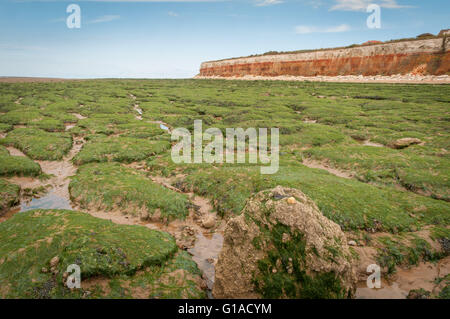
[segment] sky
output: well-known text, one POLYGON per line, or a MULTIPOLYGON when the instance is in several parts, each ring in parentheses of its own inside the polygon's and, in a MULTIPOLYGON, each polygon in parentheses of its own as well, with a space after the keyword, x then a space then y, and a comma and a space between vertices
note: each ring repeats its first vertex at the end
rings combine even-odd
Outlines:
POLYGON ((263 53, 269 51, 284 51, 345 46, 370 40, 388 40, 415 36, 427 32, 436 34, 442 29, 450 28, 450 1, 444 0, 207 0, 0 0, 0 76, 24 76, 78 78, 189 78, 198 74, 201 62, 205 61, 263 53), (373 2, 381 7, 381 29, 369 29, 366 22, 371 13, 367 13, 367 6, 373 2), (72 3, 80 6, 81 28, 68 28, 66 20, 72 12, 67 13, 67 9, 72 3))

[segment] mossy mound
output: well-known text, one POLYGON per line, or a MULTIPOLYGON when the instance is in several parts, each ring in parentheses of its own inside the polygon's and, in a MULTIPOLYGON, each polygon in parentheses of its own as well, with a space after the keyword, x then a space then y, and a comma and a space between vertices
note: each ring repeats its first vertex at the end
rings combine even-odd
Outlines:
POLYGON ((39 164, 34 162, 30 159, 26 157, 18 156, 11 156, 6 148, 0 145, 0 176, 11 176, 15 175, 20 176, 37 176, 41 174, 41 168, 39 164))
POLYGON ((427 154, 425 148, 418 145, 411 149, 397 150, 385 147, 378 147, 355 145, 357 146, 340 146, 326 147, 319 147, 313 148, 304 152, 305 155, 314 159, 322 161, 325 160, 332 166, 349 171, 355 171, 358 179, 364 182, 391 185, 399 184, 407 189, 420 194, 434 198, 450 201, 450 183, 448 177, 448 158, 444 157, 434 156, 427 154))
POLYGON ((311 298, 315 299, 344 298, 352 297, 356 287, 356 278, 353 266, 353 259, 344 234, 338 225, 324 217, 315 204, 308 197, 298 190, 279 186, 271 190, 261 192, 249 199, 241 215, 229 221, 225 231, 224 244, 216 268, 216 277, 213 293, 216 298, 311 298))
POLYGON ((61 160, 66 153, 72 148, 72 137, 66 133, 54 133, 32 128, 18 128, 8 133, 5 139, 0 140, 1 144, 13 146, 19 149, 31 158, 38 160, 61 160))
POLYGON ((106 220, 98 219, 84 213, 64 210, 35 210, 17 214, 9 220, 0 224, 0 297, 5 298, 37 298, 122 297, 133 297, 133 284, 136 280, 144 282, 140 288, 142 298, 147 298, 154 294, 164 297, 180 294, 187 297, 203 297, 203 292, 198 287, 200 282, 198 270, 189 258, 179 253, 173 237, 166 233, 147 229, 141 226, 118 225, 106 220), (79 265, 81 272, 81 289, 70 290, 65 285, 67 267, 73 264, 79 265), (171 287, 167 284, 176 266, 183 270, 184 277, 177 278, 180 282, 179 287, 171 287), (184 269, 182 266, 180 260, 185 261, 184 269), (193 282, 186 282, 188 277, 193 282))
POLYGON ((80 165, 93 162, 101 162, 112 161, 129 163, 146 159, 169 149, 171 145, 169 141, 161 140, 152 140, 128 137, 95 137, 89 141, 75 157, 73 161, 75 164, 80 165))
POLYGON ((168 189, 155 183, 140 172, 123 166, 118 163, 94 163, 81 166, 69 185, 69 189, 72 200, 86 208, 110 210, 120 210, 121 212, 133 215, 149 216, 158 215, 161 220, 184 219, 188 214, 188 208, 189 202, 186 196, 168 189))
POLYGON ((0 123, 0 133, 5 133, 11 130, 12 130, 13 126, 9 124, 4 123, 0 123))
POLYGON ((19 203, 20 195, 20 187, 17 185, 8 182, 2 179, 0 179, 0 214, 7 209, 19 203))

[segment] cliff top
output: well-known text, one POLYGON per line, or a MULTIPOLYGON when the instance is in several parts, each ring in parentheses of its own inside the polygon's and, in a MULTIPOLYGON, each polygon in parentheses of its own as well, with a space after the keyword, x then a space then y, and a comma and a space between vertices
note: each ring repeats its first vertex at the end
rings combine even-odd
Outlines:
POLYGON ((216 62, 233 60, 245 58, 249 58, 265 56, 276 55, 289 54, 306 53, 311 52, 326 51, 344 49, 359 47, 373 46, 376 45, 393 43, 413 41, 419 41, 427 39, 433 39, 444 38, 450 35, 442 30, 438 35, 428 34, 424 34, 420 35, 415 38, 408 38, 396 39, 383 42, 381 41, 375 41, 373 40, 365 42, 361 44, 354 44, 347 46, 330 48, 310 49, 290 51, 269 51, 265 53, 261 54, 256 54, 252 55, 214 60, 207 61, 204 63, 212 62, 216 62))

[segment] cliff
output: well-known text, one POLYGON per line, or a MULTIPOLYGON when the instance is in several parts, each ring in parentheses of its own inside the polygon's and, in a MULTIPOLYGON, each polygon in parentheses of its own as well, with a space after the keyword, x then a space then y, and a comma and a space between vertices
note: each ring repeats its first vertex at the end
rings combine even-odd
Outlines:
POLYGON ((280 76, 284 75, 297 76, 322 76, 361 75, 366 76, 404 74, 433 75, 450 75, 450 37, 440 37, 431 39, 403 41, 345 48, 321 50, 305 52, 264 55, 207 62, 202 63, 199 75, 203 77, 213 76, 228 77, 239 77, 248 75, 257 76, 280 76))

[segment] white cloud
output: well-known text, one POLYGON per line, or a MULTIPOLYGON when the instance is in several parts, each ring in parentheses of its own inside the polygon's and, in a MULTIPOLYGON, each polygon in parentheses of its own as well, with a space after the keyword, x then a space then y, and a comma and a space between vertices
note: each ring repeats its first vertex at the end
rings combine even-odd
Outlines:
POLYGON ((267 6, 279 4, 284 2, 281 0, 257 0, 256 5, 257 6, 267 6))
POLYGON ((336 33, 349 31, 351 30, 350 26, 346 24, 342 24, 342 25, 335 26, 323 28, 321 27, 300 25, 295 27, 295 32, 298 34, 322 33, 336 33))
POLYGON ((177 17, 180 15, 178 13, 171 11, 169 11, 168 14, 169 16, 173 17, 177 17))
POLYGON ((88 22, 86 23, 89 24, 93 24, 100 23, 109 22, 120 19, 120 16, 118 15, 104 15, 106 16, 102 16, 88 22))
POLYGON ((410 8, 411 6, 397 4, 397 0, 380 0, 376 1, 372 0, 335 0, 336 4, 329 9, 332 11, 336 10, 345 11, 366 11, 367 7, 371 4, 376 4, 380 5, 380 7, 389 9, 410 8))

